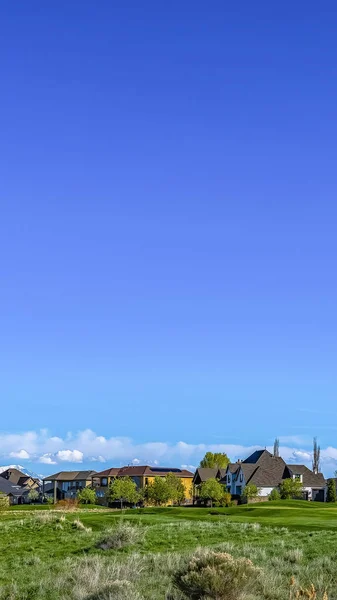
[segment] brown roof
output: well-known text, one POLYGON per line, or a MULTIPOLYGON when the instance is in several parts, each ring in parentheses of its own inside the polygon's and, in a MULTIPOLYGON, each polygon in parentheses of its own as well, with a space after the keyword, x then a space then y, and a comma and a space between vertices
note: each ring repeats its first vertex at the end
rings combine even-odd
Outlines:
POLYGON ((290 470, 292 474, 298 474, 302 475, 302 482, 304 487, 325 487, 325 481, 324 477, 322 473, 318 473, 316 474, 307 467, 308 466, 303 465, 291 464, 287 465, 288 470, 290 470))
POLYGON ((99 472, 95 473, 94 472, 93 477, 99 477, 97 478, 106 477, 117 477, 120 470, 119 468, 110 468, 99 472))
POLYGON ((148 476, 152 477, 159 476, 165 476, 169 473, 172 473, 178 477, 185 478, 193 478, 193 473, 187 470, 171 467, 163 467, 141 466, 127 466, 123 467, 119 470, 118 477, 125 476, 148 476))
POLYGON ((73 481, 86 480, 90 480, 91 478, 96 472, 91 470, 85 471, 67 471, 59 472, 55 474, 45 477, 43 481, 73 481))

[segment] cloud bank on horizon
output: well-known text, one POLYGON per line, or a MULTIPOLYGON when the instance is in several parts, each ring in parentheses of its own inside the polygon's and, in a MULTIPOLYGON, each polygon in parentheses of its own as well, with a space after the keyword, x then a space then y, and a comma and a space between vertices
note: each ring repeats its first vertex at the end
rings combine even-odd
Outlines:
MULTIPOLYGON (((192 444, 181 441, 176 443, 156 442, 151 442, 139 444, 128 438, 122 437, 112 437, 108 438, 97 434, 88 428, 75 434, 69 433, 63 438, 51 435, 47 430, 31 431, 20 433, 6 433, 0 434, 0 464, 10 459, 18 459, 26 464, 62 465, 62 469, 70 469, 71 465, 92 464, 93 469, 100 470, 103 466, 98 467, 98 463, 107 463, 118 466, 125 464, 149 464, 167 466, 181 466, 192 469, 197 465, 206 451, 219 452, 226 452, 232 461, 243 459, 256 449, 261 448, 259 444, 249 446, 232 444, 210 444, 206 443, 192 444)), ((293 463, 303 463, 311 466, 311 448, 307 448, 307 442, 296 436, 281 437, 280 453, 286 462, 293 463)), ((321 449, 321 464, 323 473, 330 474, 337 468, 337 448, 329 446, 321 449)), ((273 447, 267 447, 271 452, 273 447)))

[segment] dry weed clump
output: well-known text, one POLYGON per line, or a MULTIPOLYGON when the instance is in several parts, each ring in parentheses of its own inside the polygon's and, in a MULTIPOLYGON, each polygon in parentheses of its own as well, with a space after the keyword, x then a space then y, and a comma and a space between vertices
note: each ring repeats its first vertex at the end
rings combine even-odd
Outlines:
POLYGON ((85 597, 83 600, 143 600, 141 595, 136 591, 130 581, 126 580, 117 580, 112 582, 103 588, 85 597))
POLYGON ((96 546, 102 550, 119 549, 134 545, 140 541, 144 536, 145 532, 144 528, 125 522, 121 522, 115 527, 107 530, 96 546))
POLYGON ((190 600, 239 600, 247 590, 252 587, 254 580, 258 579, 262 571, 252 563, 249 559, 243 558, 235 558, 231 555, 227 553, 223 553, 206 550, 200 550, 194 555, 185 568, 178 572, 174 577, 174 585, 190 600))
POLYGON ((73 528, 84 532, 86 533, 90 533, 92 532, 92 528, 90 527, 86 527, 80 519, 75 519, 72 523, 73 528))
POLYGON ((313 583, 307 588, 300 587, 298 586, 294 577, 292 577, 290 583, 290 589, 289 600, 296 600, 300 599, 307 600, 328 600, 328 596, 326 591, 324 591, 322 596, 318 596, 318 592, 313 583))

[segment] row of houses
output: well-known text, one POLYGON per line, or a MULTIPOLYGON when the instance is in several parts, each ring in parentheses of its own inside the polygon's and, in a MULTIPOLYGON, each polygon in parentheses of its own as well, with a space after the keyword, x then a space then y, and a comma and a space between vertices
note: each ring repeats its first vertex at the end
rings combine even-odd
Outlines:
POLYGON ((302 483, 303 497, 308 500, 319 501, 325 501, 327 484, 322 473, 315 473, 303 464, 288 464, 280 457, 273 456, 267 449, 256 451, 244 460, 229 464, 226 469, 217 469, 199 468, 193 473, 185 469, 156 467, 152 466, 126 466, 119 468, 111 468, 98 472, 92 470, 80 471, 62 471, 46 477, 42 482, 38 479, 29 476, 14 468, 10 468, 0 474, 0 494, 7 496, 11 504, 17 504, 29 502, 29 494, 32 489, 38 491, 39 495, 44 498, 49 496, 55 502, 65 499, 72 499, 76 498, 78 491, 88 486, 92 487, 96 490, 97 502, 104 504, 107 490, 112 481, 118 477, 131 477, 139 490, 152 483, 155 477, 164 477, 171 472, 182 480, 187 504, 197 503, 201 484, 211 478, 215 478, 235 497, 240 497, 246 485, 253 484, 257 486, 260 500, 266 499, 273 489, 277 489, 283 480, 291 478, 297 479, 302 483))

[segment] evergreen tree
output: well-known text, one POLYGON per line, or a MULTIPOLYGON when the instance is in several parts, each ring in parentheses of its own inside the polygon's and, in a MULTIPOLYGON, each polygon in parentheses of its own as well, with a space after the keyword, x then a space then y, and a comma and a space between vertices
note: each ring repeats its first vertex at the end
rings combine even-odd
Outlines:
POLYGON ((315 474, 319 473, 320 467, 320 446, 318 446, 316 437, 314 437, 313 442, 313 456, 312 469, 315 474))
POLYGON ((279 440, 277 437, 274 442, 274 448, 273 453, 275 457, 279 457, 279 440))
POLYGON ((335 503, 337 500, 336 486, 335 481, 334 479, 330 479, 328 482, 327 493, 327 497, 326 501, 331 503, 331 502, 335 503))

